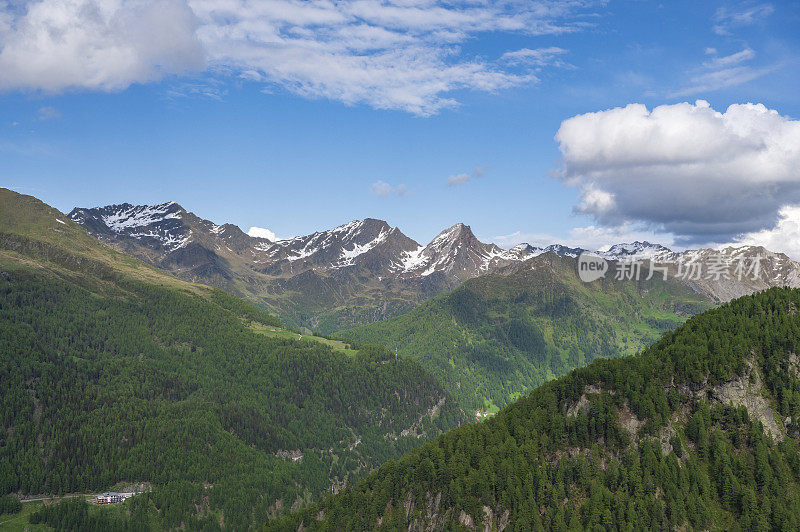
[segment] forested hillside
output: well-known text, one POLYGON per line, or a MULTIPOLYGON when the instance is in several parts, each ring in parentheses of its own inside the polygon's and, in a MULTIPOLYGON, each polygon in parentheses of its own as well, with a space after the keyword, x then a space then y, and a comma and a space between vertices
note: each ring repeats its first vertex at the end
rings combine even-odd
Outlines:
POLYGON ((401 356, 417 360, 436 375, 466 409, 495 411, 549 379, 562 375, 574 368, 586 365, 596 358, 630 355, 652 343, 665 331, 673 329, 691 315, 710 307, 711 303, 684 285, 657 279, 634 281, 617 282, 612 276, 588 284, 579 281, 575 260, 548 253, 498 272, 467 281, 453 292, 439 296, 396 318, 341 332, 339 337, 370 343, 380 343, 393 350, 397 348, 401 356))
POLYGON ((0 493, 30 494, 102 491, 121 481, 153 483, 155 491, 144 497, 144 519, 157 514, 161 526, 228 526, 237 530, 264 523, 271 517, 362 474, 462 421, 463 415, 439 384, 414 361, 398 360, 385 349, 364 347, 349 355, 320 342, 271 337, 253 330, 280 328, 276 319, 218 290, 186 283, 99 244, 79 227, 36 199, 0 190, 0 416, 0 493))
POLYGON ((654 529, 795 530, 800 528, 800 363, 800 290, 776 289, 745 297, 694 317, 637 356, 599 361, 544 385, 489 420, 457 429, 381 468, 349 490, 297 514, 278 528, 295 529, 299 524, 312 529, 387 529, 458 526, 518 530, 631 530, 654 529))

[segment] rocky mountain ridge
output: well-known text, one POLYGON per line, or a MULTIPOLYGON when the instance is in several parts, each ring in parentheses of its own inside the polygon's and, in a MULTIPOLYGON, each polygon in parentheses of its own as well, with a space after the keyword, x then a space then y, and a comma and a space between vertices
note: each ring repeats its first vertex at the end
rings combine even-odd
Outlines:
MULTIPOLYGON (((327 332, 396 315, 437 294, 454 288, 470 278, 524 267, 525 262, 546 252, 573 259, 588 250, 555 244, 544 247, 521 244, 507 250, 479 240, 468 225, 459 223, 441 232, 430 242, 423 246, 383 220, 367 218, 308 235, 281 240, 250 236, 233 224, 218 225, 193 214, 174 202, 135 206, 127 203, 93 208, 76 208, 68 215, 97 238, 186 280, 210 284, 263 304, 295 324, 327 332)), ((659 244, 638 241, 591 252, 609 261, 662 263, 675 276, 686 262, 701 262, 707 271, 712 264, 725 263, 730 274, 722 278, 688 278, 685 283, 717 303, 773 286, 800 286, 800 265, 784 255, 753 246, 720 250, 705 249, 675 252, 659 244), (740 279, 733 275, 742 259, 750 264, 750 278, 740 279), (756 257, 764 257, 757 272, 751 270, 756 257)))

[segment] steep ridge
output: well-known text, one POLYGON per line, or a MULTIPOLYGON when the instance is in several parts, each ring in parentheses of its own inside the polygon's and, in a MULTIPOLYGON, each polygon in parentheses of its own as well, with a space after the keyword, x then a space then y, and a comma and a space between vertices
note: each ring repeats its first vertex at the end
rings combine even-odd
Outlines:
MULTIPOLYGON (((356 346, 345 353, 317 340, 299 339, 268 314, 217 289, 190 284, 106 246, 56 210, 31 197, 0 189, 0 387, 0 494, 62 493, 102 491, 121 481, 153 484, 144 507, 158 509, 156 515, 144 514, 144 525, 155 519, 163 528, 202 528, 223 522, 233 529, 248 529, 330 490, 336 491, 383 462, 464 421, 465 417, 439 383, 414 362, 396 359, 385 349, 356 346)), ((153 213, 138 211, 125 228, 173 234, 175 226, 158 228, 138 223, 153 213)))
POLYGON ((405 357, 417 360, 437 377, 465 408, 481 416, 497 410, 545 381, 587 364, 599 357, 632 355, 654 341, 665 331, 673 329, 691 315, 710 307, 710 303, 701 295, 681 283, 662 279, 616 281, 612 276, 585 284, 578 277, 576 260, 547 253, 465 282, 454 291, 433 298, 401 316, 337 333, 341 339, 381 344, 405 357))
POLYGON ((637 356, 599 361, 544 385, 487 421, 456 429, 395 461, 390 461, 352 488, 292 516, 276 529, 376 529, 595 530, 694 529, 737 530, 800 529, 800 366, 797 355, 800 346, 800 290, 773 288, 765 292, 744 297, 694 317, 637 356))
MULTIPOLYGON (((294 325, 329 333, 345 328, 389 318, 404 313, 426 299, 459 286, 463 282, 550 252, 564 258, 575 258, 588 250, 555 244, 541 248, 524 243, 507 250, 477 240, 470 227, 461 223, 444 230, 424 247, 406 236, 397 228, 377 219, 356 220, 332 229, 276 242, 247 235, 231 224, 218 225, 198 217, 172 202, 153 206, 115 205, 89 209, 74 209, 69 216, 101 240, 188 281, 207 283, 252 301, 283 317, 294 325)), ((721 250, 694 250, 678 253, 660 245, 636 241, 593 253, 608 260, 628 262, 638 261, 666 268, 670 275, 716 304, 772 286, 800 286, 800 265, 784 255, 751 246, 721 250), (759 257, 763 259, 760 269, 744 278, 736 274, 737 265, 743 260, 750 265, 759 257), (690 262, 703 275, 684 278, 677 275, 690 262), (719 264, 726 264, 726 276, 707 274, 719 270, 719 264)))
POLYGON ((294 324, 317 330, 332 331, 347 325, 375 321, 408 309, 426 297, 443 289, 437 282, 418 283, 397 278, 391 273, 403 254, 417 248, 418 244, 384 222, 372 219, 354 221, 327 231, 275 242, 262 238, 249 236, 230 224, 220 225, 201 219, 173 202, 154 206, 115 205, 90 209, 76 208, 68 215, 97 238, 183 279, 210 284, 257 303, 280 314, 294 324))
POLYGON ((459 284, 465 280, 488 272, 500 265, 513 260, 512 256, 494 244, 484 244, 477 239, 469 226, 459 223, 441 232, 426 246, 420 246, 415 250, 405 255, 400 266, 396 271, 402 276, 427 276, 437 273, 444 275, 451 284, 459 284))

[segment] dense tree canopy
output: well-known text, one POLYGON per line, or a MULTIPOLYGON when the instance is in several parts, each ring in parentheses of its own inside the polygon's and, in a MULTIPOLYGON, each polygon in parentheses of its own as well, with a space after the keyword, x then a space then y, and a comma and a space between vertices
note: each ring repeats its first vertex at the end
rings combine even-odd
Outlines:
POLYGON ((322 344, 262 336, 247 327, 253 320, 275 326, 275 319, 219 291, 208 297, 119 277, 101 293, 24 268, 3 270, 0 279, 0 417, 0 493, 59 493, 101 491, 122 480, 151 482, 158 487, 185 480, 201 488, 216 512, 237 528, 264 521, 269 514, 317 494, 369 470, 462 421, 461 413, 435 380, 413 361, 395 360, 385 349, 364 347, 351 357, 322 344))
POLYGON ((439 296, 396 318, 340 332, 339 336, 348 340, 382 344, 391 349, 398 348, 400 355, 417 360, 437 377, 464 408, 490 410, 507 405, 546 381, 588 364, 597 358, 632 355, 657 340, 663 332, 674 329, 690 315, 709 308, 710 304, 683 285, 654 278, 650 280, 616 282, 611 278, 583 284, 577 276, 576 262, 550 254, 505 271, 469 280, 453 292, 439 296))
POLYGON ((677 528, 751 530, 787 530, 800 528, 800 378, 800 362, 796 356, 800 343, 800 290, 772 289, 696 316, 636 357, 599 361, 544 385, 488 421, 456 429, 397 460, 390 461, 353 487, 297 514, 277 528, 308 527, 330 529, 404 528, 414 523, 446 527, 473 522, 505 523, 513 530, 548 529, 636 530, 677 528))

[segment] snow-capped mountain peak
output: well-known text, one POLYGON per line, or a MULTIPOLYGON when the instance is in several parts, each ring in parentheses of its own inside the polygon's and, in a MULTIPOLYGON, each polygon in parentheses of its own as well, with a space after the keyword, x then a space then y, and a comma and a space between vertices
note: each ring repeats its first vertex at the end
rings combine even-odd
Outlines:
MULTIPOLYGON (((370 218, 355 220, 327 230, 283 240, 275 240, 245 233, 234 224, 218 224, 199 218, 173 201, 156 205, 132 205, 127 203, 89 209, 74 209, 68 216, 95 236, 187 280, 201 282, 262 297, 265 285, 275 294, 290 294, 316 306, 323 297, 333 305, 343 301, 358 306, 365 294, 380 294, 381 305, 374 316, 387 316, 387 303, 403 309, 409 293, 424 298, 456 287, 467 279, 496 272, 499 276, 529 266, 538 268, 539 260, 554 261, 555 257, 540 259, 535 258, 548 253, 564 258, 575 258, 587 250, 556 244, 543 247, 520 243, 507 251, 492 243, 481 242, 468 225, 458 223, 440 232, 426 245, 421 245, 384 221, 370 218)), ((758 247, 693 250, 677 253, 659 244, 637 241, 616 244, 592 253, 613 261, 652 261, 666 266, 672 279, 685 261, 697 261, 716 268, 721 264, 734 273, 739 262, 754 264, 761 259, 755 280, 693 278, 686 284, 721 301, 770 286, 782 285, 800 286, 800 265, 787 257, 758 247)))
POLYGON ((91 209, 75 208, 68 216, 98 236, 118 235, 149 242, 155 246, 161 246, 168 251, 174 251, 186 245, 191 237, 191 231, 183 222, 183 217, 188 213, 178 204, 173 201, 156 205, 133 205, 126 203, 91 209))
POLYGON ((368 218, 363 220, 355 220, 332 229, 277 242, 268 251, 269 255, 278 261, 284 260, 292 263, 305 264, 318 268, 342 269, 349 266, 362 265, 370 269, 380 269, 400 260, 402 253, 416 249, 419 245, 407 237, 398 229, 381 220, 368 218))
POLYGON ((598 251, 597 253, 607 259, 616 260, 649 260, 672 253, 671 249, 659 244, 655 244, 645 241, 635 241, 631 243, 624 243, 612 245, 606 251, 598 251))

